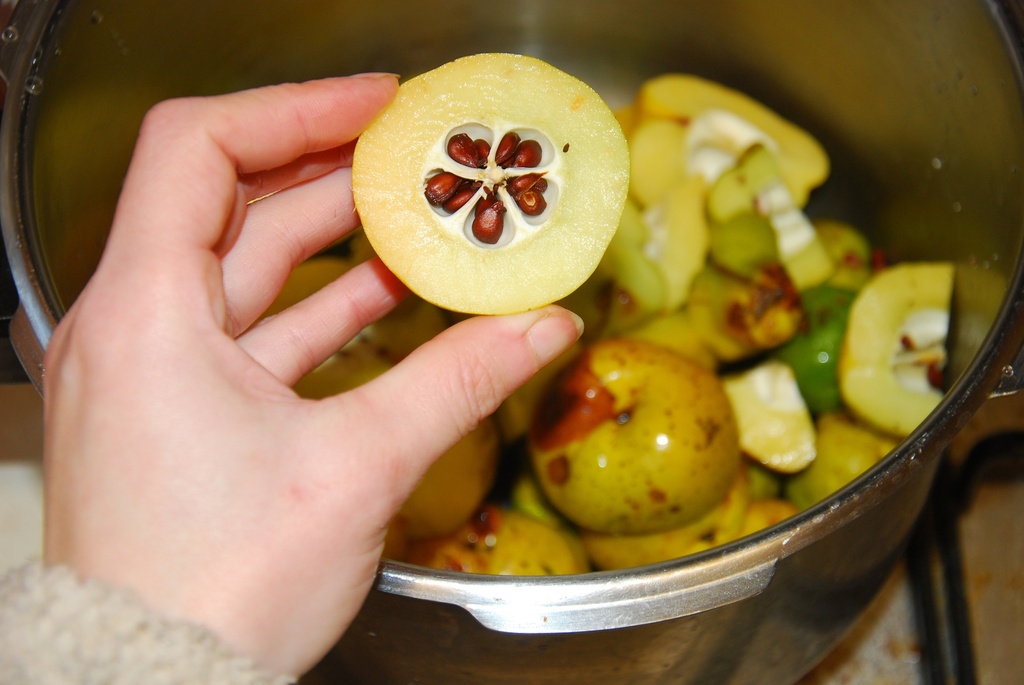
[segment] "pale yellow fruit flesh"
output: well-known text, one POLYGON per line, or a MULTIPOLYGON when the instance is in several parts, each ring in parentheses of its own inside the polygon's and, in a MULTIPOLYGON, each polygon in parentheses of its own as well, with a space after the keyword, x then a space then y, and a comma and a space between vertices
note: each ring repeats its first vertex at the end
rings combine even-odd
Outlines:
POLYGON ((667 284, 667 299, 666 308, 671 312, 687 302, 693 280, 704 266, 710 246, 710 235, 704 208, 706 185, 700 176, 686 176, 664 195, 661 202, 647 211, 646 218, 652 234, 647 246, 648 254, 661 268, 667 284))
POLYGON ((617 227, 629 186, 629 152, 619 123, 604 101, 587 84, 539 60, 522 55, 482 54, 459 59, 403 83, 396 98, 358 140, 353 163, 353 193, 366 235, 383 262, 418 295, 444 308, 467 313, 496 314, 530 310, 557 300, 575 290, 596 268, 617 227), (509 130, 538 130, 549 140, 554 158, 543 163, 559 190, 542 227, 503 247, 480 247, 452 228, 453 222, 430 207, 423 195, 425 179, 435 171, 438 151, 453 130, 469 123, 484 125, 498 136, 509 130))
POLYGON ((690 126, 701 115, 715 111, 724 111, 741 118, 764 133, 770 140, 777 154, 783 177, 792 194, 796 205, 803 207, 811 190, 821 184, 828 175, 830 166, 827 154, 814 137, 749 96, 717 83, 689 74, 666 74, 646 81, 637 97, 641 117, 667 118, 690 126))
POLYGON ((687 175, 685 155, 686 128, 674 121, 663 119, 651 119, 643 122, 636 126, 630 136, 629 143, 632 166, 630 190, 633 195, 642 206, 647 206, 659 200, 687 175))
POLYGON ((740 445, 746 455, 769 468, 782 473, 794 473, 807 467, 815 458, 815 431, 812 417, 803 399, 800 395, 791 369, 781 362, 769 360, 749 370, 723 378, 723 386, 729 398, 738 424, 740 445))
POLYGON ((955 267, 949 262, 900 263, 876 274, 860 291, 851 308, 838 369, 840 388, 844 401, 853 412, 873 426, 896 437, 906 437, 935 409, 944 394, 938 389, 930 389, 925 392, 915 391, 902 386, 893 369, 893 354, 900 346, 901 329, 908 317, 916 311, 934 310, 949 311, 952 295, 955 267))

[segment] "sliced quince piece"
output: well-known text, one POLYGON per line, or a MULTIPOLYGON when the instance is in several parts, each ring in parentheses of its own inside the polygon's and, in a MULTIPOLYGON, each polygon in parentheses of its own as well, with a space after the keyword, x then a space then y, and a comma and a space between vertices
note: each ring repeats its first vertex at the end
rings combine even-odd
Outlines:
POLYGON ((713 222, 723 223, 739 214, 758 211, 757 200, 758 196, 781 182, 781 172, 773 154, 762 145, 755 145, 738 158, 734 167, 725 172, 711 185, 708 195, 708 214, 713 222))
POLYGON ((844 411, 821 414, 816 423, 816 443, 817 455, 814 462, 802 471, 789 477, 784 486, 785 498, 801 509, 805 509, 833 494, 883 458, 896 446, 896 440, 857 421, 844 411))
POLYGON ((790 208, 773 213, 770 217, 770 221, 776 232, 781 260, 797 289, 802 291, 823 283, 835 272, 835 266, 807 216, 800 209, 790 208))
POLYGON ((667 289, 665 307, 667 311, 675 310, 687 301, 693 279, 704 266, 710 246, 710 234, 705 212, 706 183, 699 176, 685 176, 657 203, 648 208, 643 215, 651 235, 645 248, 648 257, 659 266, 666 282, 667 289))
POLYGON ((713 222, 724 223, 739 215, 752 212, 765 218, 774 230, 778 255, 798 289, 802 290, 822 283, 834 273, 836 267, 816 232, 815 227, 805 214, 783 181, 782 173, 773 154, 762 145, 755 145, 742 155, 734 168, 726 172, 714 183, 708 194, 708 211, 713 222))
POLYGON ((741 448, 746 455, 767 467, 782 473, 794 473, 808 466, 815 458, 815 430, 812 417, 800 393, 792 370, 783 362, 768 360, 746 371, 727 376, 723 380, 723 385, 730 400, 737 423, 741 448))
POLYGON ((616 285, 628 293, 630 298, 640 310, 647 313, 665 310, 668 296, 668 286, 665 273, 648 255, 651 232, 634 201, 628 200, 623 210, 623 215, 600 264, 599 268, 609 275, 616 285))
POLYGON ((839 363, 839 380, 842 397, 850 410, 877 428, 898 437, 905 437, 925 419, 942 397, 941 373, 946 361, 945 343, 948 331, 954 274, 953 264, 946 262, 911 262, 894 265, 876 273, 859 292, 851 307, 839 363))
POLYGON ((690 167, 697 166, 703 159, 713 166, 715 153, 737 157, 754 143, 763 145, 776 155, 786 184, 797 206, 805 206, 809 192, 827 178, 829 171, 829 159, 824 149, 813 136, 754 99, 729 87, 690 74, 666 74, 646 81, 642 86, 637 100, 641 117, 672 119, 690 129, 690 167))
POLYGON ((688 175, 685 154, 687 129, 676 121, 661 119, 650 119, 637 124, 629 138, 631 168, 630 192, 639 204, 645 207, 658 201, 680 181, 688 175))
POLYGON ((816 219, 813 225, 826 251, 835 265, 835 271, 827 281, 828 285, 853 291, 860 290, 872 274, 872 247, 864 234, 848 223, 830 219, 816 219))
POLYGON ((779 262, 779 257, 775 233, 770 223, 763 217, 752 212, 738 213, 722 224, 712 224, 710 228, 710 243, 709 258, 724 269, 745 278, 752 278, 765 265, 779 262))
POLYGON ((782 266, 778 264, 766 264, 749 280, 724 271, 712 263, 708 263, 694 278, 689 299, 685 309, 690 323, 703 337, 707 345, 718 359, 725 362, 737 361, 778 346, 790 340, 800 328, 803 317, 799 295, 782 266))
POLYGON ((706 344, 704 336, 693 324, 686 309, 655 317, 641 325, 623 334, 623 337, 640 340, 662 346, 711 370, 715 370, 718 365, 718 360, 706 344))
POLYGON ((520 55, 488 53, 461 58, 403 83, 395 99, 359 138, 354 155, 352 177, 354 197, 368 239, 384 263, 417 294, 441 307, 467 313, 507 313, 535 308, 560 299, 581 285, 597 266, 618 225, 629 184, 629 150, 619 124, 605 102, 588 85, 538 59, 520 55))

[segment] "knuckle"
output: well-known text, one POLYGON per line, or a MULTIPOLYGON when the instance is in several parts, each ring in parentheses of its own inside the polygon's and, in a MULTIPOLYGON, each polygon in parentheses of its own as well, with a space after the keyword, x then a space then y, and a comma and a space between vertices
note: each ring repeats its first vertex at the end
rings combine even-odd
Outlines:
POLYGON ((494 364, 489 361, 494 357, 479 348, 471 347, 460 355, 459 363, 458 386, 455 393, 457 400, 460 404, 460 413, 466 421, 461 427, 464 433, 469 432, 481 421, 494 412, 507 395, 504 385, 494 364))

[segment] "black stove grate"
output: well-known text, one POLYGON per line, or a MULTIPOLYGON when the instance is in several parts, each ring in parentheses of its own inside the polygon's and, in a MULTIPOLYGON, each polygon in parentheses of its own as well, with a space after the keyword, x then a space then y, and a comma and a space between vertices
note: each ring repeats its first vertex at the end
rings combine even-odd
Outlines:
POLYGON ((924 685, 973 685, 978 682, 978 670, 964 567, 965 548, 960 538, 960 524, 987 472, 996 466, 1020 469, 1024 464, 1024 431, 996 435, 980 441, 957 466, 946 459, 940 464, 931 498, 908 548, 907 565, 921 654, 921 677, 924 685))

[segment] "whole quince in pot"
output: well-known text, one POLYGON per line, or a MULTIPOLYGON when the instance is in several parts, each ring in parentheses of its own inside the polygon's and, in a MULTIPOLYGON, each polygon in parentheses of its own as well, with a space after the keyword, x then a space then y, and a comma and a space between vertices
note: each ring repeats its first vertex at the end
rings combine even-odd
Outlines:
POLYGON ((664 348, 637 340, 609 339, 593 344, 558 378, 540 406, 528 438, 532 463, 544 493, 561 513, 581 527, 595 532, 639 534, 671 529, 701 517, 717 505, 733 483, 740 464, 737 430, 732 411, 718 377, 704 366, 664 348))

